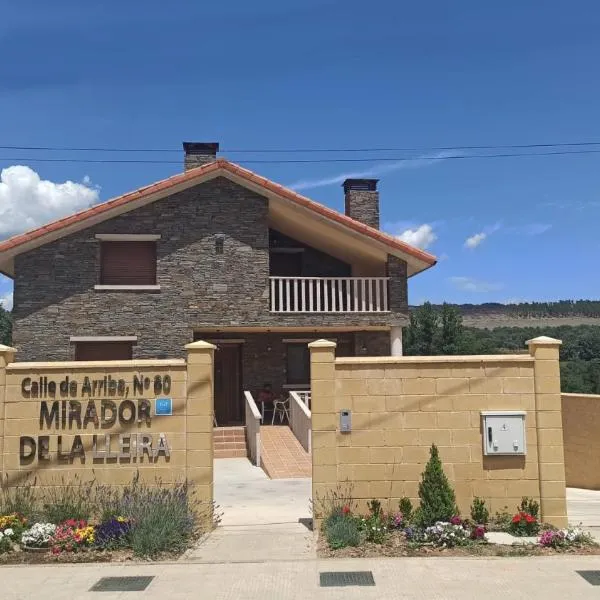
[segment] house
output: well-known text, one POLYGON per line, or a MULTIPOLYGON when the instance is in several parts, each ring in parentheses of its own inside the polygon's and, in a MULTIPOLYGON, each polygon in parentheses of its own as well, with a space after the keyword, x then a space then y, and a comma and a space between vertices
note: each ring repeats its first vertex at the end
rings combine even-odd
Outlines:
POLYGON ((306 342, 324 337, 338 341, 338 355, 398 355, 402 353, 402 328, 408 321, 407 279, 436 264, 435 257, 379 230, 379 196, 376 179, 349 179, 344 182, 345 214, 339 213, 218 156, 218 143, 184 143, 184 172, 0 243, 0 272, 14 279, 13 340, 20 361, 110 360, 179 357, 185 344, 196 338, 215 342, 215 413, 220 424, 244 422, 243 390, 257 391, 268 382, 277 393, 309 386, 309 357, 306 342))

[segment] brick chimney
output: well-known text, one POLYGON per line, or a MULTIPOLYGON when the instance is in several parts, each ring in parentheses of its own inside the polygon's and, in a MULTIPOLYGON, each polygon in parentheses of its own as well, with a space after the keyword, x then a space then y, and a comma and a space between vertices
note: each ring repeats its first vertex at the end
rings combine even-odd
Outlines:
POLYGON ((345 196, 345 214, 350 217, 374 228, 379 230, 379 193, 377 190, 377 179, 346 179, 343 184, 345 196))
POLYGON ((184 154, 184 167, 185 171, 198 167, 216 160, 216 155, 219 150, 219 143, 215 142, 208 143, 194 142, 183 142, 184 154))

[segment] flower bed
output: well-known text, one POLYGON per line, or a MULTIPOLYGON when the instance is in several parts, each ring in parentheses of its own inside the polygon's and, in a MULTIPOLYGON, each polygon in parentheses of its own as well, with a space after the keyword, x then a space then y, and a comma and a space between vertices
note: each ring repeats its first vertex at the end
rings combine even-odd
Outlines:
POLYGON ((119 489, 90 483, 68 482, 55 486, 51 493, 41 496, 34 485, 0 490, 0 563, 63 561, 125 560, 137 557, 154 558, 181 554, 203 533, 199 524, 207 521, 207 511, 218 521, 214 506, 197 506, 193 501, 193 493, 186 484, 165 485, 158 481, 151 485, 144 484, 136 477, 129 486, 119 489))
POLYGON ((401 556, 446 553, 458 555, 508 556, 567 552, 589 554, 600 554, 600 548, 591 537, 579 528, 557 529, 539 521, 539 502, 524 496, 513 516, 505 510, 490 516, 484 499, 475 498, 471 506, 470 518, 462 518, 458 513, 454 492, 443 471, 437 447, 432 446, 430 460, 425 468, 419 488, 420 503, 415 511, 409 498, 400 499, 398 512, 385 513, 379 500, 372 500, 368 505, 368 513, 361 515, 356 512, 352 492, 352 486, 348 484, 317 500, 315 514, 323 523, 318 546, 320 556, 401 556), (492 538, 499 543, 488 543, 492 538), (503 532, 493 536, 490 532, 503 532), (510 546, 517 542, 520 546, 510 546))

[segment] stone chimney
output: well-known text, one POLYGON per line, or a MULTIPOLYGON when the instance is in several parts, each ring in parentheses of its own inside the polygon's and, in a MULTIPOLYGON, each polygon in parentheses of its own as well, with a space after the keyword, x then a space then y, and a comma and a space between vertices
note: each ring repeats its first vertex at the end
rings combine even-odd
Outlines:
POLYGON ((185 171, 198 167, 216 160, 216 155, 219 150, 219 143, 215 142, 208 143, 194 142, 183 142, 184 154, 184 167, 185 171))
POLYGON ((377 190, 377 179, 346 179, 343 184, 345 196, 345 214, 350 217, 374 228, 379 230, 379 193, 377 190))

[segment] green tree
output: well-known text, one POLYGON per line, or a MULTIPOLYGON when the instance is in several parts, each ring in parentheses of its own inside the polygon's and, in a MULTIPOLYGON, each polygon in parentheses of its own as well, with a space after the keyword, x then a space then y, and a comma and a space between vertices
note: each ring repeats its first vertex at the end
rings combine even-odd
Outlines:
POLYGON ((426 303, 412 311, 410 317, 410 324, 408 328, 407 335, 406 353, 414 355, 428 355, 439 354, 436 351, 436 339, 438 334, 439 320, 438 312, 428 301, 426 303))
POLYGON ((437 446, 433 444, 430 450, 430 458, 423 473, 418 492, 420 500, 420 505, 417 512, 417 520, 421 526, 429 526, 438 521, 449 521, 453 516, 458 514, 454 490, 451 486, 443 469, 437 446))
POLYGON ((12 324, 11 313, 5 310, 0 305, 0 344, 6 345, 10 345, 12 340, 12 324))
POLYGON ((463 339, 464 335, 462 321, 462 317, 457 307, 444 303, 441 312, 441 333, 440 331, 441 341, 440 347, 442 355, 452 355, 459 354, 463 347, 463 339))

